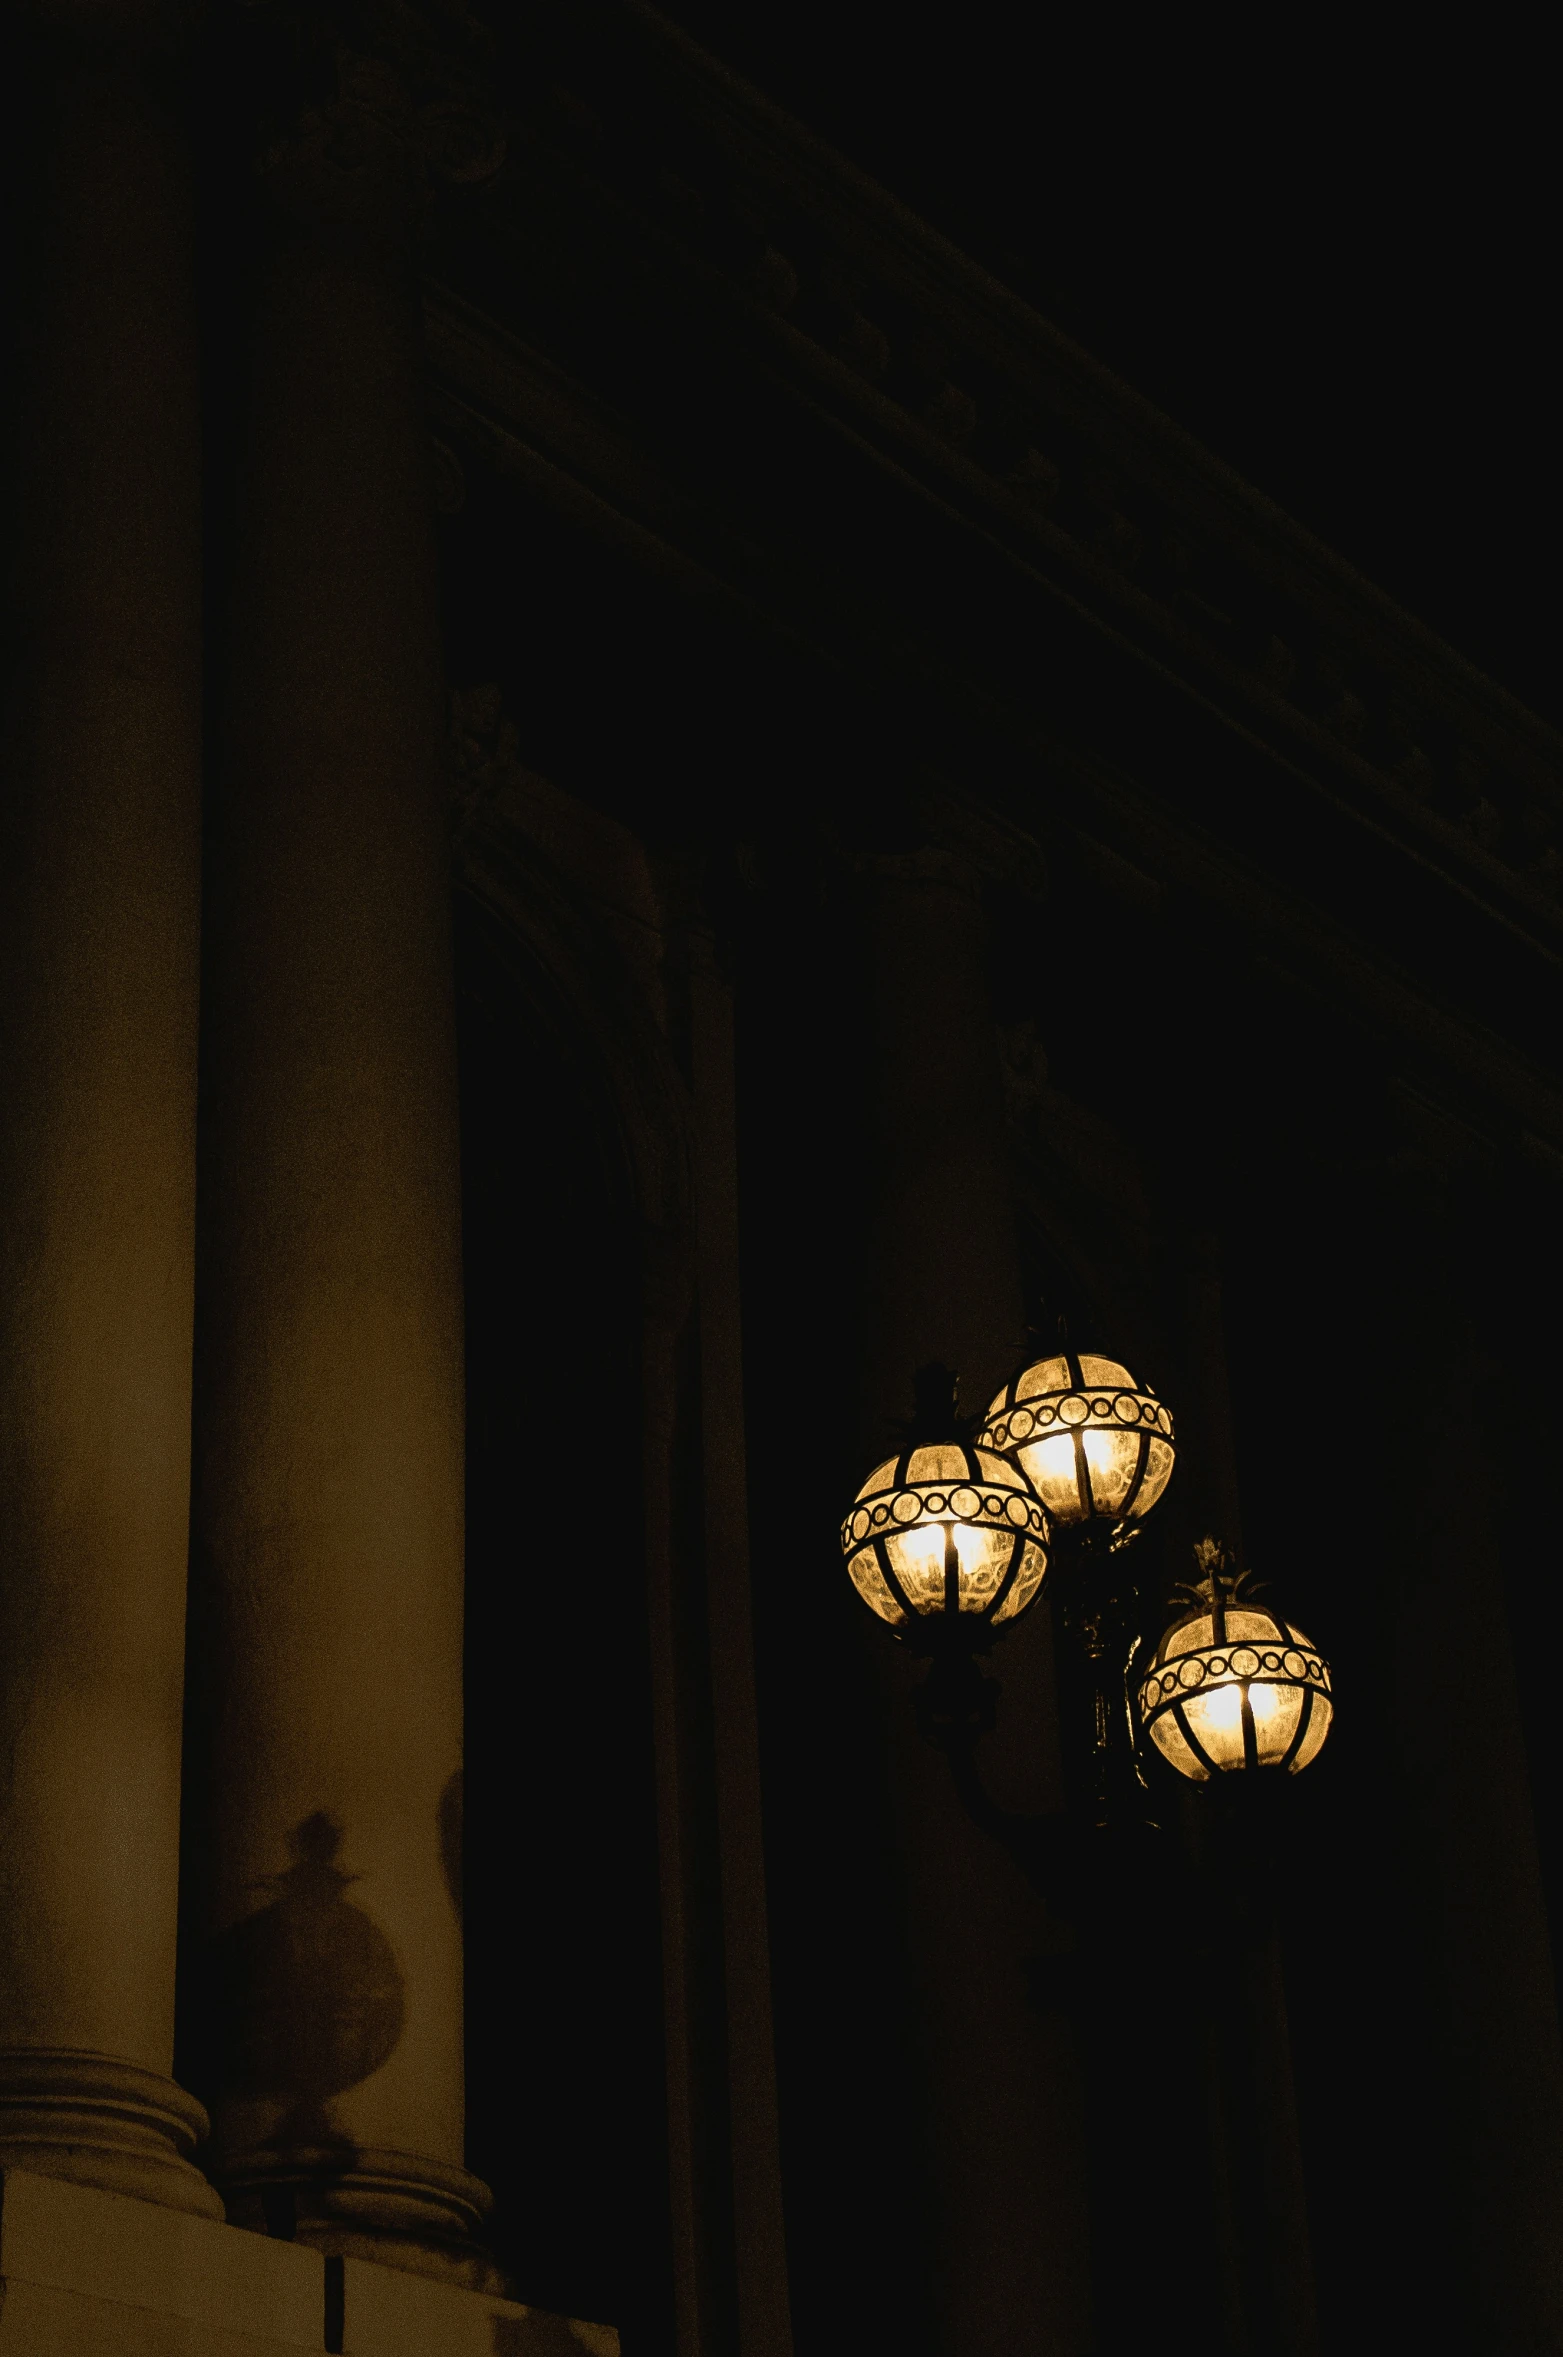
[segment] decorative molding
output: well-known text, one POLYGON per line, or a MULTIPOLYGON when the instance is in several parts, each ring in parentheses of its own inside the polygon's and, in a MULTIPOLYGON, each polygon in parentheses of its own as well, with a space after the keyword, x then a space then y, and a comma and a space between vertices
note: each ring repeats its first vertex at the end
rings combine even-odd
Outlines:
POLYGON ((257 0, 244 0, 228 24, 232 69, 253 113, 256 171, 273 200, 289 211, 323 212, 330 218, 374 220, 389 204, 396 214, 416 218, 441 184, 470 184, 494 177, 505 161, 505 136, 494 98, 494 36, 459 0, 257 0))
POLYGON ((1554 954, 1563 953, 1563 739, 881 189, 765 101, 639 0, 607 0, 583 10, 536 0, 529 10, 528 86, 513 88, 513 144, 531 176, 494 189, 496 207, 533 204, 537 179, 554 181, 565 204, 598 205, 600 234, 679 287, 678 300, 716 314, 757 363, 1019 564, 1051 579, 1130 651, 1167 672, 1325 792, 1554 954))

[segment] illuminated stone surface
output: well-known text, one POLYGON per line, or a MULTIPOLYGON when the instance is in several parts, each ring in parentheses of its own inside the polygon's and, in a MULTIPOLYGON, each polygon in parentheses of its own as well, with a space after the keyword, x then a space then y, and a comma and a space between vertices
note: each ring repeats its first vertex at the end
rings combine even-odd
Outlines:
POLYGON ((140 2202, 7 2169, 0 2184, 0 2357, 281 2357, 282 2352, 338 2350, 346 2357, 618 2357, 617 2332, 354 2259, 332 2263, 305 2246, 190 2217, 140 2202))

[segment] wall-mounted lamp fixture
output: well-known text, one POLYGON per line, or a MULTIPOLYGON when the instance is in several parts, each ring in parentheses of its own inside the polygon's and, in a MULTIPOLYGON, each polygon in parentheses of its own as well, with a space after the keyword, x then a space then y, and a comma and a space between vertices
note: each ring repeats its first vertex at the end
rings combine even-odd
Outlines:
POLYGON ((954 1376, 935 1365, 918 1371, 916 1415, 899 1451, 870 1472, 841 1527, 841 1543, 853 1584, 875 1613, 918 1651, 934 1651, 948 1642, 975 1647, 1021 1615, 1038 1594, 1046 1568, 1047 1521, 1027 1474, 990 1448, 975 1444, 957 1412, 954 1376))
POLYGON ((1319 1753, 1333 1713, 1328 1665, 1301 1632, 1260 1601, 1212 1538, 1195 1549, 1201 1572, 1147 1656, 1139 1595, 1124 1553, 1171 1480, 1176 1450, 1171 1412, 1119 1362, 1064 1345, 1024 1366, 997 1394, 981 1422, 960 1418, 954 1374, 938 1365, 917 1374, 916 1413, 897 1450, 869 1473, 841 1527, 841 1545, 854 1586, 882 1622, 933 1663, 918 1703, 927 1733, 966 1761, 962 1798, 994 1831, 1000 1818, 978 1795, 969 1740, 994 1721, 998 1690, 976 1663, 1045 1589, 1053 1599, 1066 1778, 1075 1820, 1101 1827, 1150 1821, 1144 1766, 1152 1750, 1193 1782, 1249 1767, 1299 1771, 1319 1753))

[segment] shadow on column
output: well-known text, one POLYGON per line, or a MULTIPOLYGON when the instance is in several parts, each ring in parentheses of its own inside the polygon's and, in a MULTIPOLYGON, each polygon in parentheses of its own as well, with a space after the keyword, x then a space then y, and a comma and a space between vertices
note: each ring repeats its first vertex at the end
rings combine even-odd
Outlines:
POLYGON ((275 1896, 212 1941, 198 1976, 197 2020, 191 2026, 201 2051, 202 2081, 229 2098, 282 2103, 283 2116, 264 2144, 295 2157, 309 2153, 323 2175, 355 2166, 358 2148, 332 2117, 331 2100, 365 2081, 392 2056, 406 2020, 403 1977, 395 1953, 374 1919, 346 1895, 358 1877, 338 1864, 344 1832, 331 1814, 318 1810, 294 1826, 289 1837, 293 1864, 270 1880, 275 1896))

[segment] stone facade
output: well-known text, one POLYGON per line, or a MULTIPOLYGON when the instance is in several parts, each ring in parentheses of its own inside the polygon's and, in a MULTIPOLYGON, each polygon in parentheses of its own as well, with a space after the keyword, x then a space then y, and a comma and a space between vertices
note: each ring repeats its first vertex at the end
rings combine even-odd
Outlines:
POLYGON ((25 78, 0 947, 0 2353, 278 2349, 769 2357, 893 2344, 920 2357, 1163 2346, 1235 2357, 1420 2343, 1529 2354, 1563 2339, 1563 2075, 1553 1958, 1563 1847, 1546 1768, 1563 1098, 1559 1021, 1561 747, 1549 732, 992 281, 635 0, 212 10, 36 1, 14 41, 25 78), (1171 1882, 1119 1880, 1091 1921, 1045 1859, 1065 1786, 1047 1605, 998 1654, 1003 1701, 975 1793, 918 1734, 914 1666, 861 1611, 835 1553, 838 1514, 935 1356, 978 1408, 1058 1310, 1174 1404, 1180 1470, 1139 1560, 1146 1626, 1207 1529, 1265 1569, 1336 1665, 1340 1727, 1274 1830, 1270 1895, 1222 1901, 1220 1826, 1163 1793, 1171 1882))

